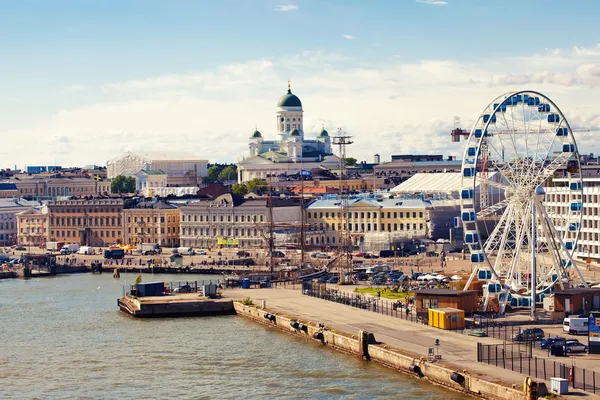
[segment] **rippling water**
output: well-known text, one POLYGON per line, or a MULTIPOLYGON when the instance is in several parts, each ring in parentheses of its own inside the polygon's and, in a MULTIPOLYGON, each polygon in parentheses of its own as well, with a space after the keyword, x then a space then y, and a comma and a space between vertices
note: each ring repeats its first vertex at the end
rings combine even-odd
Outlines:
MULTIPOLYGON (((0 399, 117 399, 134 398, 157 399, 225 399, 242 398, 265 399, 275 398, 360 399, 394 398, 413 399, 460 399, 460 395, 451 393, 379 366, 302 341, 235 316, 180 319, 135 320, 119 313, 116 302, 126 278, 115 280, 107 273, 100 275, 84 274, 41 279, 0 281, 0 399)), ((210 277, 160 275, 153 278, 146 276, 143 281, 160 280, 210 279, 210 277)))

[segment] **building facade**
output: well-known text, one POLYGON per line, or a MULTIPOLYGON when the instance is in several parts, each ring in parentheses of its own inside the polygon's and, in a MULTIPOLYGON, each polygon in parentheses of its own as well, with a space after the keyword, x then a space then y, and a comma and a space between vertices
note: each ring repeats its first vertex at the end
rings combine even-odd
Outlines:
POLYGON ((91 200, 60 200, 48 202, 49 228, 49 241, 59 241, 67 243, 78 243, 82 245, 103 247, 118 243, 122 243, 124 238, 123 210, 124 206, 122 199, 95 199, 91 200))
POLYGON ((130 208, 125 208, 123 212, 124 221, 125 243, 130 245, 134 245, 138 243, 156 243, 163 247, 178 247, 180 243, 179 235, 180 229, 180 213, 178 208, 172 205, 161 202, 151 202, 147 203, 139 203, 130 208))
POLYGON ((160 170, 141 170, 135 174, 136 182, 136 190, 138 193, 142 193, 146 196, 155 189, 166 188, 168 179, 167 175, 164 171, 160 170))
POLYGON ((350 198, 348 206, 348 214, 344 221, 346 226, 341 226, 340 219, 341 210, 340 205, 341 200, 335 199, 319 199, 310 204, 307 208, 307 220, 311 231, 323 231, 320 236, 310 238, 310 245, 337 246, 340 242, 340 236, 347 228, 352 241, 352 245, 362 250, 376 250, 391 249, 391 246, 427 237, 428 212, 426 203, 420 200, 381 199, 367 198, 350 198))
POLYGON ((0 246, 7 246, 19 243, 18 232, 18 215, 24 211, 41 207, 40 203, 27 201, 22 199, 0 199, 0 246))
POLYGON ((163 170, 167 175, 167 181, 169 186, 184 186, 197 185, 202 182, 202 177, 207 176, 208 160, 200 159, 194 155, 186 152, 130 152, 112 159, 107 162, 107 175, 108 179, 112 179, 117 176, 121 175, 126 176, 135 176, 140 170, 163 170))
POLYGON ((13 182, 17 188, 19 196, 29 198, 37 198, 42 197, 54 199, 58 197, 74 196, 79 197, 103 195, 108 195, 111 191, 111 183, 107 181, 99 181, 94 179, 78 178, 39 178, 34 175, 28 179, 20 179, 13 182))
MULTIPOLYGON (((180 230, 181 246, 188 247, 203 247, 212 248, 224 245, 243 248, 258 248, 264 246, 270 233, 270 215, 266 199, 256 199, 244 200, 235 198, 229 194, 225 194, 213 200, 200 201, 180 207, 181 219, 181 226, 180 230)), ((301 219, 301 208, 299 203, 281 203, 274 200, 273 211, 273 225, 281 232, 293 226, 297 227, 301 219)))
POLYGON ((299 98, 291 92, 291 88, 288 83, 288 91, 278 101, 276 111, 276 130, 277 140, 265 140, 260 131, 255 130, 249 139, 249 156, 238 164, 238 182, 246 182, 256 178, 263 179, 270 175, 277 175, 283 173, 290 175, 298 173, 302 170, 308 170, 326 164, 330 166, 339 165, 339 158, 333 155, 329 133, 323 127, 314 140, 305 138, 303 116, 303 106, 299 98))
POLYGON ((46 206, 36 209, 32 208, 28 210, 23 211, 16 215, 18 231, 18 235, 17 240, 19 244, 26 246, 35 246, 39 247, 47 242, 49 237, 49 221, 48 210, 46 206))

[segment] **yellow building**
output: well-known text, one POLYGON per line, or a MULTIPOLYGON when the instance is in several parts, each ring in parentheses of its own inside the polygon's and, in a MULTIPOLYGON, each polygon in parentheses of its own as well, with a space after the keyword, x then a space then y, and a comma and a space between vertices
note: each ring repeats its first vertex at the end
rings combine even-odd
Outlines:
POLYGON ((125 224, 125 243, 132 245, 139 243, 155 243, 165 247, 179 247, 180 212, 177 207, 162 202, 152 203, 147 203, 139 203, 134 207, 125 209, 123 213, 125 224))
POLYGON ((17 221, 17 242, 22 245, 40 246, 48 241, 49 225, 49 218, 46 207, 42 209, 30 209, 22 212, 16 215, 17 221))
POLYGON ((339 199, 319 199, 310 204, 307 208, 307 221, 311 230, 324 232, 319 236, 311 237, 309 244, 324 246, 335 246, 339 244, 342 226, 348 229, 353 245, 366 250, 377 250, 388 249, 403 242, 427 237, 427 228, 428 214, 426 204, 422 200, 385 199, 363 198, 357 197, 348 199, 348 213, 342 225, 340 218, 341 208, 339 199))
POLYGON ((122 242, 123 238, 123 199, 94 199, 92 200, 65 200, 48 202, 49 228, 49 241, 58 241, 68 243, 78 243, 82 245, 103 247, 122 242))

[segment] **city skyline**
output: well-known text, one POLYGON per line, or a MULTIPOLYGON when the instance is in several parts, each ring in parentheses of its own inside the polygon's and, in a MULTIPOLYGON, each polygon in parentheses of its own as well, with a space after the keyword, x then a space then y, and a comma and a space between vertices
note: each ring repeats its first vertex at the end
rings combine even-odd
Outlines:
POLYGON ((578 2, 576 8, 557 1, 539 5, 514 1, 499 2, 406 0, 369 2, 266 1, 180 2, 174 7, 167 2, 107 2, 83 5, 71 1, 6 3, 0 16, 0 46, 7 61, 0 65, 3 78, 0 88, 0 132, 5 139, 0 167, 53 164, 60 165, 105 164, 107 160, 127 151, 189 151, 215 162, 235 162, 247 153, 248 139, 256 125, 265 137, 274 137, 276 129, 273 119, 276 103, 291 79, 292 90, 304 102, 306 133, 312 136, 324 126, 331 132, 340 127, 354 137, 355 144, 347 151, 350 156, 370 161, 376 152, 386 161, 394 153, 433 153, 462 156, 463 143, 450 143, 454 115, 460 116, 465 129, 490 100, 504 92, 521 89, 541 90, 558 104, 573 126, 593 130, 575 134, 582 153, 600 151, 592 136, 600 127, 599 101, 593 96, 600 79, 600 41, 592 23, 599 6, 591 1, 578 2))

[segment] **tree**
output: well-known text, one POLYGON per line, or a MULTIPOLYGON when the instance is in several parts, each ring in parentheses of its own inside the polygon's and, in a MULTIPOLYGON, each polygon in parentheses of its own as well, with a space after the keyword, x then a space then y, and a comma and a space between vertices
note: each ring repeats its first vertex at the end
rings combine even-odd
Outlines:
POLYGON ((247 188, 249 192, 255 191, 258 190, 262 190, 266 188, 266 183, 262 180, 258 178, 254 178, 247 183, 247 188))
POLYGON ((248 188, 246 184, 242 183, 237 183, 233 185, 231 190, 233 194, 240 196, 243 196, 247 194, 248 192, 248 188))
POLYGON ((234 165, 230 165, 221 170, 221 171, 218 176, 218 179, 221 181, 236 179, 237 175, 237 167, 234 165))
POLYGON ((214 165, 210 167, 209 166, 207 173, 208 178, 210 182, 214 182, 218 180, 219 179, 219 175, 223 167, 218 165, 214 165))
POLYGON ((136 182, 134 177, 126 177, 122 175, 119 175, 112 179, 111 186, 111 192, 120 194, 123 193, 134 193, 136 186, 136 182))
POLYGON ((345 164, 348 166, 352 166, 356 165, 357 161, 357 159, 352 157, 346 157, 345 160, 345 164))

